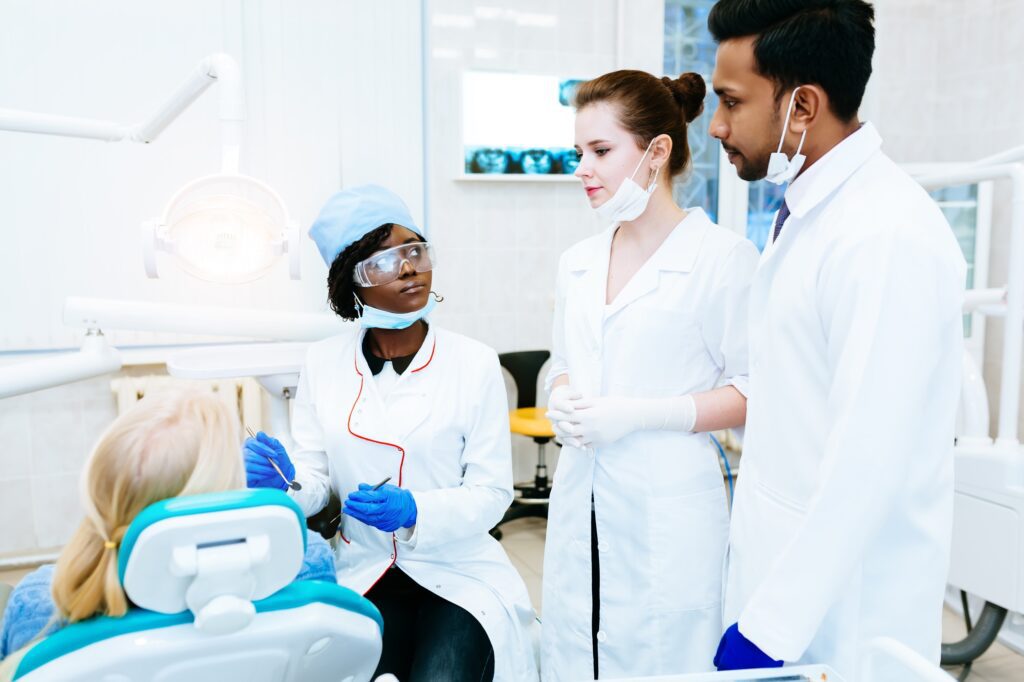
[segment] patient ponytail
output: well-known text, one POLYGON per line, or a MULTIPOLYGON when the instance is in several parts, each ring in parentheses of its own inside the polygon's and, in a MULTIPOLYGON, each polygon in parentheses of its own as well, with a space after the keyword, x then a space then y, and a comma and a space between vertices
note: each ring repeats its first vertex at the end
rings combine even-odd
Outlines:
POLYGON ((98 614, 121 616, 127 612, 128 601, 120 582, 118 571, 118 541, 105 539, 95 529, 88 518, 79 527, 58 558, 52 590, 54 600, 62 616, 70 622, 82 620, 98 614))
POLYGON ((240 447, 240 422, 223 400, 212 393, 189 391, 150 394, 115 420, 102 435, 86 463, 81 480, 81 500, 86 516, 58 558, 51 591, 59 614, 71 623, 101 614, 122 617, 131 606, 119 579, 118 562, 122 541, 132 521, 147 505, 184 494, 222 491, 245 487, 240 447))

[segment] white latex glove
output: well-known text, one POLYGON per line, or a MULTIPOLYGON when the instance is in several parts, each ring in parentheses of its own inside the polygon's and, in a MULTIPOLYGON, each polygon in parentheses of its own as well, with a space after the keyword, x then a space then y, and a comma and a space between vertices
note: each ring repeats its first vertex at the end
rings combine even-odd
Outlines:
POLYGON ((573 401, 583 397, 580 393, 568 385, 559 385, 552 390, 548 402, 548 409, 545 416, 551 421, 553 430, 557 439, 564 445, 581 448, 582 444, 567 431, 574 412, 573 401))
POLYGON ((571 401, 572 411, 567 419, 559 424, 560 429, 586 447, 599 447, 610 444, 635 431, 648 430, 663 430, 692 431, 696 421, 696 405, 691 395, 654 399, 611 397, 580 398, 571 401))

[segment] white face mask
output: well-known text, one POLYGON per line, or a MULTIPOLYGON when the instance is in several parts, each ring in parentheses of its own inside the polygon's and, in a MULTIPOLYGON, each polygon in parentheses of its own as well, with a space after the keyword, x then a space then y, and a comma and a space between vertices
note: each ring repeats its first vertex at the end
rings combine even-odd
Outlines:
POLYGON ((625 222, 633 220, 640 216, 645 210, 656 186, 659 169, 655 169, 654 177, 646 190, 637 185, 633 178, 639 169, 650 150, 654 140, 652 140, 633 173, 622 181, 619 188, 611 198, 594 209, 601 218, 611 223, 625 222))
POLYGON ((796 92, 803 86, 798 86, 792 92, 783 127, 777 152, 771 154, 765 179, 775 184, 780 185, 792 180, 799 172, 807 158, 800 153, 806 137, 806 128, 803 133, 794 156, 790 159, 781 151, 788 127, 791 113, 795 100, 796 92))

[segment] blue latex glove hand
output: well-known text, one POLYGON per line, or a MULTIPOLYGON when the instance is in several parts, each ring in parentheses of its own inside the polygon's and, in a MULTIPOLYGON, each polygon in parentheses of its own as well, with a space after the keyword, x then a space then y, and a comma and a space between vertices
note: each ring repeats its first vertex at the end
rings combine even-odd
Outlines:
POLYGON ((387 483, 375 491, 371 484, 361 483, 358 490, 350 493, 344 504, 343 512, 355 519, 386 532, 393 532, 399 528, 409 528, 416 524, 417 512, 416 504, 411 491, 387 483))
POLYGON ((276 439, 261 431, 257 433, 255 438, 247 438, 243 445, 243 455, 247 480, 247 488, 271 488, 285 491, 289 488, 288 483, 295 478, 295 469, 283 445, 276 439), (269 462, 268 458, 274 461, 288 480, 284 480, 269 462))
POLYGON ((769 657, 739 631, 738 624, 733 623, 726 631, 720 641, 713 663, 719 671, 743 670, 748 669, 781 667, 783 662, 769 657))

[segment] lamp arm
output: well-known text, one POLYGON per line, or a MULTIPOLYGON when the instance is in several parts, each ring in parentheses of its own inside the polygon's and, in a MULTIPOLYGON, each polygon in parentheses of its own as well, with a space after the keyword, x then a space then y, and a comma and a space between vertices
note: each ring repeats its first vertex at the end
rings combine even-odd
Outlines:
POLYGON ((199 62, 190 75, 151 117, 142 123, 132 125, 89 119, 51 115, 10 109, 0 109, 0 130, 45 134, 113 141, 127 140, 149 144, 194 102, 215 82, 220 84, 220 119, 222 124, 224 152, 223 163, 225 173, 237 173, 241 128, 245 113, 244 95, 239 64, 231 57, 223 52, 209 55, 199 62))
POLYGON ((109 345, 101 332, 90 329, 79 351, 4 366, 0 367, 0 399, 52 387, 114 372, 122 368, 122 360, 119 352, 109 345))

